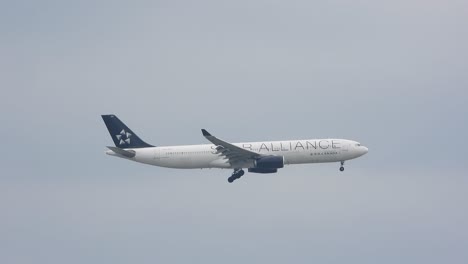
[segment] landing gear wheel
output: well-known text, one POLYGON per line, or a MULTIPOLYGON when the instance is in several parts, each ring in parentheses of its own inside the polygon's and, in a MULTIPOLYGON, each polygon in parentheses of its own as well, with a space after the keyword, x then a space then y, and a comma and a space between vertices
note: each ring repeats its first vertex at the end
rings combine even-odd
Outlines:
POLYGON ((231 183, 235 180, 238 179, 243 176, 245 172, 241 169, 236 169, 238 170, 234 170, 234 171, 230 177, 228 178, 228 182, 231 183))
POLYGON ((344 161, 341 161, 341 164, 340 171, 344 171, 344 161))

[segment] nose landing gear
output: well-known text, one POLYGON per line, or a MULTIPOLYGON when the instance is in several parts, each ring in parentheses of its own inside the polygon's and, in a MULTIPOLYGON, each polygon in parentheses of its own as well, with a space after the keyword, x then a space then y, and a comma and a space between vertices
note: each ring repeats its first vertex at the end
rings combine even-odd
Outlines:
POLYGON ((341 161, 340 171, 344 171, 344 161, 341 161))
POLYGON ((238 179, 243 176, 245 172, 241 169, 235 169, 231 176, 228 178, 228 182, 231 183, 235 180, 238 179))

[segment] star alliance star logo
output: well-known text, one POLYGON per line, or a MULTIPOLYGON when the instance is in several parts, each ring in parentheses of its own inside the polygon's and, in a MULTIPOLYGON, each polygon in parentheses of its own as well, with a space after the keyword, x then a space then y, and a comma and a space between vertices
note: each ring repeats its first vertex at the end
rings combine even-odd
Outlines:
POLYGON ((132 135, 133 134, 126 132, 123 128, 122 131, 118 134, 120 135, 116 135, 117 140, 119 141, 119 145, 130 144, 130 138, 132 135))

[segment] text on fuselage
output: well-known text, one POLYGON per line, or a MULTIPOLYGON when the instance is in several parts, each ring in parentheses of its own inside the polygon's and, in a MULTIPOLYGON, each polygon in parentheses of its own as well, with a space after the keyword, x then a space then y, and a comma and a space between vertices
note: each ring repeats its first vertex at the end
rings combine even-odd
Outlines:
MULTIPOLYGON (((320 140, 316 141, 301 141, 281 142, 261 143, 260 148, 259 146, 258 153, 263 151, 268 152, 273 151, 271 152, 278 151, 290 151, 315 149, 341 149, 340 142, 333 140, 320 140)), ((253 151, 254 150, 252 144, 246 143, 241 146, 245 149, 253 151)))

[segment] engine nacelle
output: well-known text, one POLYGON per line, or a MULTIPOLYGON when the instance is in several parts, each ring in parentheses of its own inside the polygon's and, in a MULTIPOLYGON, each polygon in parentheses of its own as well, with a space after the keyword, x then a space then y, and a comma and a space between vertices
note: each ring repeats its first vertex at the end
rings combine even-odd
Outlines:
POLYGON ((277 169, 259 168, 250 168, 249 167, 248 172, 255 173, 260 173, 264 174, 271 173, 276 173, 277 171, 277 169))
POLYGON ((262 157, 255 160, 254 165, 255 165, 254 168, 259 169, 274 169, 283 168, 284 166, 284 157, 282 156, 264 156, 266 157, 262 157))

